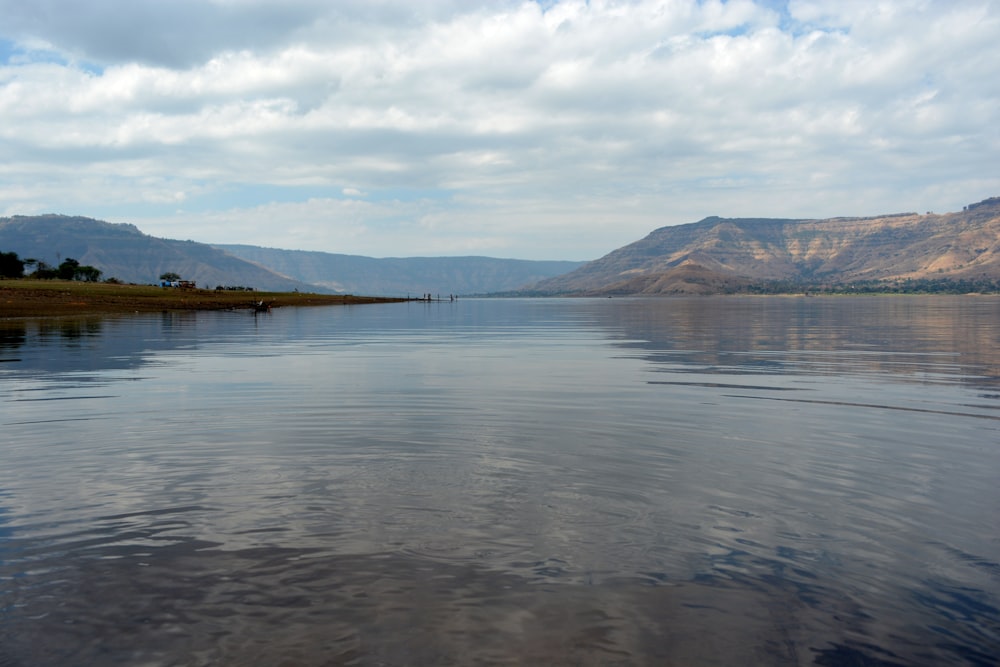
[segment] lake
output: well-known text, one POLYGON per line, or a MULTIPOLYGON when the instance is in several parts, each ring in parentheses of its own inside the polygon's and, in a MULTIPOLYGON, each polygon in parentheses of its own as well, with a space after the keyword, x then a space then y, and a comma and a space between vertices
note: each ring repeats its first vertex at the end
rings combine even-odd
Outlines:
POLYGON ((232 312, 171 313, 76 320, 0 322, 0 665, 995 665, 1000 654, 1000 298, 927 296, 479 300, 232 312))

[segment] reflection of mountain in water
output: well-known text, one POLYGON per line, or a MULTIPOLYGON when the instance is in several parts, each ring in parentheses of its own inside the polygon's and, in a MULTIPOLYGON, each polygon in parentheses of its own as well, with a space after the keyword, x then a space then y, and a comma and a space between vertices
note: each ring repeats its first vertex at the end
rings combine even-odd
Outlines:
POLYGON ((989 298, 920 296, 916 297, 724 297, 615 300, 614 305, 603 302, 593 309, 593 316, 602 327, 613 330, 625 348, 645 350, 644 358, 659 365, 676 365, 675 371, 738 373, 886 374, 910 376, 927 383, 940 377, 995 388, 1000 387, 1000 344, 995 335, 996 300, 989 298), (960 358, 962 375, 953 374, 960 358))
POLYGON ((32 402, 6 403, 0 487, 0 665, 128 662, 166 664, 597 664, 802 665, 991 664, 998 625, 995 474, 995 420, 926 414, 948 408, 969 413, 966 386, 917 386, 912 382, 993 382, 995 299, 711 299, 488 300, 321 309, 280 309, 270 315, 204 313, 10 325, 0 347, 0 375, 32 402), (870 400, 892 409, 849 409, 832 401, 870 400), (87 381, 107 382, 121 391, 91 392, 87 381))
POLYGON ((104 371, 135 369, 147 363, 150 350, 168 350, 193 346, 215 331, 220 335, 231 322, 231 317, 243 317, 244 313, 228 313, 215 317, 199 317, 199 313, 165 312, 157 315, 128 317, 101 317, 40 320, 14 320, 0 322, 0 372, 22 376, 46 376, 49 380, 65 374, 83 375, 74 379, 87 380, 86 374, 104 371))
MULTIPOLYGON (((625 347, 644 351, 643 357, 659 366, 674 365, 676 372, 856 374, 904 375, 926 383, 940 377, 1000 390, 1000 343, 994 332, 997 301, 987 297, 716 297, 577 300, 578 316, 589 319, 625 347), (957 377, 951 372, 960 358, 963 375, 957 377)), ((11 373, 74 373, 135 368, 147 363, 148 352, 198 346, 213 341, 232 341, 258 328, 244 313, 165 313, 147 316, 0 322, 0 371, 11 373)), ((499 300, 464 301, 459 304, 364 306, 363 316, 354 308, 325 309, 323 319, 282 314, 280 325, 262 327, 275 335, 305 338, 331 335, 385 335, 415 326, 414 321, 429 326, 451 320, 455 333, 484 326, 509 326, 512 331, 545 325, 549 306, 544 299, 525 302, 499 300), (427 319, 401 317, 404 308, 427 310, 427 319), (523 321, 525 311, 539 315, 538 321, 523 321), (510 321, 510 307, 521 319, 510 321)))

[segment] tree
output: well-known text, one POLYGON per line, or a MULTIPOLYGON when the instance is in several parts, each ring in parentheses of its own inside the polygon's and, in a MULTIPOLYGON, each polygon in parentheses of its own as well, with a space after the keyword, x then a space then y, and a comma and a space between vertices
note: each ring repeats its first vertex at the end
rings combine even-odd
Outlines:
POLYGON ((75 258, 66 258, 57 268, 53 268, 41 260, 25 260, 22 264, 32 263, 37 267, 30 277, 38 279, 57 279, 91 282, 98 282, 104 271, 89 265, 82 265, 75 258))
POLYGON ((98 282, 103 272, 93 266, 85 265, 78 267, 73 278, 75 279, 87 282, 98 282))
POLYGON ((39 260, 35 262, 36 270, 31 275, 31 277, 39 279, 52 279, 58 277, 58 270, 51 267, 44 261, 39 260))
POLYGON ((174 272, 166 272, 158 276, 160 280, 168 282, 173 282, 178 281, 181 279, 180 275, 174 272))
POLYGON ((75 259, 67 257, 58 267, 58 278, 65 280, 73 280, 75 277, 80 263, 75 259))
POLYGON ((0 277, 13 278, 19 278, 23 276, 25 262, 18 257, 17 253, 13 252, 0 252, 0 277))

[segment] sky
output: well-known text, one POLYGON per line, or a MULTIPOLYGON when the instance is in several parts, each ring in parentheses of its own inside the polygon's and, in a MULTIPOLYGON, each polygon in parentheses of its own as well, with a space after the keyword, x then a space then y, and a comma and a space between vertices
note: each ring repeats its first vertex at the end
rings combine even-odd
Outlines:
POLYGON ((708 216, 808 218, 954 210, 1000 193, 1000 0, 569 0, 477 2, 458 0, 0 0, 0 216, 57 213, 132 224, 157 237, 387 257, 476 255, 529 259, 592 260, 664 226, 693 222, 708 216))

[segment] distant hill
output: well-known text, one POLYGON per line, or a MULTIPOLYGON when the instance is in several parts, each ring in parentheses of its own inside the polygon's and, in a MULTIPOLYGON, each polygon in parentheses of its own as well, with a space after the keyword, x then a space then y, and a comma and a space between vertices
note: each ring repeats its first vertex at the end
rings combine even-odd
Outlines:
POLYGON ((966 207, 963 211, 938 215, 907 213, 859 218, 837 218, 821 220, 708 217, 696 223, 659 228, 644 238, 566 274, 538 282, 528 290, 535 294, 644 294, 713 293, 746 291, 762 284, 843 285, 858 281, 949 280, 1000 280, 1000 198, 995 197, 966 207))
POLYGON ((320 291, 316 287, 284 276, 205 244, 165 239, 148 236, 131 224, 115 224, 87 218, 51 214, 53 215, 0 217, 0 251, 15 252, 23 259, 31 258, 55 265, 70 256, 82 264, 94 266, 103 272, 102 279, 115 278, 127 282, 142 284, 155 284, 163 273, 174 272, 202 287, 229 286, 246 286, 269 291, 320 291))
POLYGON ((0 217, 0 252, 15 252, 23 259, 37 259, 54 266, 69 257, 101 270, 105 279, 113 277, 128 283, 155 284, 159 276, 170 271, 203 287, 242 286, 271 291, 302 291, 387 296, 419 295, 424 293, 464 295, 508 291, 578 268, 582 262, 536 261, 472 257, 408 258, 383 259, 318 252, 270 249, 243 245, 213 246, 196 242, 164 239, 146 235, 132 224, 115 224, 82 217, 54 215, 0 217))
POLYGON ((231 254, 270 268, 284 275, 338 292, 349 293, 371 293, 390 296, 416 295, 425 293, 438 294, 480 294, 510 291, 578 268, 583 262, 503 259, 475 256, 451 257, 374 258, 362 256, 309 251, 274 249, 243 245, 215 245, 231 254))

